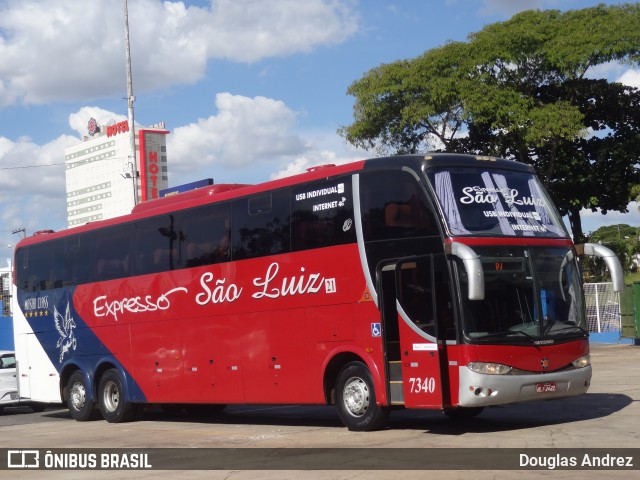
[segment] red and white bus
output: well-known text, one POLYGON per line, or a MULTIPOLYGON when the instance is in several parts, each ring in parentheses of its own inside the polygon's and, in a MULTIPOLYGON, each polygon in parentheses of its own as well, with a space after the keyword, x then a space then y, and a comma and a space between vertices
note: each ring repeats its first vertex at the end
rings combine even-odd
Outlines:
POLYGON ((345 165, 316 167, 303 174, 256 185, 215 185, 138 205, 130 215, 55 233, 47 232, 24 239, 16 246, 14 328, 21 396, 37 402, 66 402, 74 419, 87 421, 98 410, 109 423, 131 420, 142 405, 335 404, 342 422, 352 431, 382 428, 392 408, 440 409, 450 416, 473 416, 486 406, 578 395, 587 391, 592 374, 578 255, 591 254, 605 258, 617 290, 622 289, 622 271, 616 256, 604 247, 590 244, 574 246, 556 210, 533 170, 518 162, 469 155, 431 154, 371 159, 345 165))

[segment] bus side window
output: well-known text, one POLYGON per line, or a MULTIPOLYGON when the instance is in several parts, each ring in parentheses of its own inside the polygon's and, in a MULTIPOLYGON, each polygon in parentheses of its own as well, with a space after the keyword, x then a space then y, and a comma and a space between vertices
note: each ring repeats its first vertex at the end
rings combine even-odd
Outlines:
POLYGON ((232 259, 237 260, 290 252, 290 205, 289 190, 281 190, 245 198, 237 199, 233 203, 232 248, 232 259))
POLYGON ((178 235, 176 228, 174 215, 164 215, 139 221, 134 224, 134 250, 135 254, 134 271, 134 275, 138 275, 168 271, 175 268, 175 250, 178 244, 178 235))
POLYGON ((393 227, 397 226, 400 227, 404 227, 411 226, 413 222, 410 205, 403 205, 396 203, 389 203, 385 208, 385 225, 393 227))
POLYGON ((93 238, 94 244, 93 252, 95 256, 94 263, 95 281, 102 281, 121 278, 129 275, 131 271, 131 224, 107 229, 95 234, 93 238))
POLYGON ((84 284, 91 281, 91 276, 89 260, 90 256, 90 234, 85 233, 72 236, 65 239, 65 261, 68 266, 67 276, 63 281, 64 286, 84 284))
POLYGON ((426 334, 446 340, 455 340, 457 336, 450 287, 449 275, 444 255, 440 254, 402 263, 397 278, 398 283, 397 294, 399 302, 409 319, 426 334))
POLYGON ((433 286, 431 276, 431 260, 423 258, 414 262, 409 262, 402 264, 399 274, 398 299, 404 311, 412 322, 426 333, 432 336, 436 336, 434 310, 434 303, 433 286))
POLYGON ((18 289, 29 292, 36 291, 37 278, 31 268, 30 256, 32 247, 24 247, 17 250, 15 256, 16 281, 16 285, 18 289))
POLYGON ((67 280, 69 277, 69 265, 65 260, 65 243, 63 239, 53 241, 51 248, 53 253, 50 278, 51 282, 50 288, 60 288, 66 285, 67 280))
POLYGON ((441 254, 434 257, 434 289, 437 324, 438 338, 445 340, 457 340, 457 332, 453 309, 453 301, 451 295, 451 286, 448 269, 445 258, 441 254))
POLYGON ((26 277, 24 286, 27 291, 35 292, 53 288, 53 250, 51 245, 43 242, 42 244, 32 245, 26 248, 27 262, 27 267, 23 273, 26 277))
POLYGON ((25 283, 27 263, 26 253, 27 251, 27 247, 22 247, 24 248, 17 249, 15 253, 15 262, 14 264, 16 285, 19 290, 27 290, 25 283))
POLYGON ((400 170, 387 170, 366 173, 362 175, 361 199, 363 226, 365 241, 372 241, 399 238, 404 238, 432 236, 439 236, 436 219, 419 184, 411 174, 400 170))
POLYGON ((291 200, 292 204, 292 251, 297 251, 356 242, 355 228, 353 226, 354 213, 353 215, 351 177, 338 177, 322 181, 305 184, 292 190, 291 200))
POLYGON ((197 208, 183 212, 179 215, 180 221, 180 268, 187 268, 225 262, 230 260, 229 245, 230 203, 222 203, 197 208))

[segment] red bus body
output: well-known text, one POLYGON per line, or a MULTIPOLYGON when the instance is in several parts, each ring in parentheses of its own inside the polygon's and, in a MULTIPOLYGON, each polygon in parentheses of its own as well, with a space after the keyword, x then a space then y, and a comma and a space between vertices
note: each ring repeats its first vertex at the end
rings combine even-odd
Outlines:
POLYGON ((526 175, 530 186, 535 174, 516 162, 436 153, 429 156, 403 156, 314 169, 308 173, 257 185, 217 185, 141 204, 128 216, 22 240, 16 248, 14 325, 21 395, 35 401, 66 401, 74 418, 86 421, 97 407, 108 421, 127 421, 143 404, 336 404, 342 420, 352 430, 380 429, 391 407, 442 409, 451 416, 477 413, 486 406, 545 398, 558 398, 587 392, 591 374, 581 286, 575 282, 576 252, 564 228, 539 216, 557 215, 544 194, 529 194, 537 211, 487 207, 517 200, 497 199, 512 175, 526 175), (458 213, 471 204, 486 217, 500 217, 501 234, 473 233, 467 223, 456 221, 456 206, 446 201, 442 185, 451 183, 453 171, 492 173, 499 188, 478 187, 480 180, 469 180, 458 213), (217 259, 210 244, 199 257, 194 239, 224 216, 222 257, 217 259), (421 206, 412 205, 415 195, 403 205, 375 203, 399 184, 398 178, 417 191, 421 206), (286 212, 260 224, 260 217, 278 209, 286 212), (122 254, 118 259, 100 257, 111 249, 122 254), (100 276, 109 263, 121 270, 100 276), (491 292, 500 288, 504 289, 505 302, 491 292), (400 210, 414 217, 403 225, 400 210), (471 326, 489 320, 502 326, 471 326), (200 214, 210 216, 197 225, 200 214), (493 313, 480 314, 482 305, 493 313), (415 211, 427 212, 418 220, 415 211))

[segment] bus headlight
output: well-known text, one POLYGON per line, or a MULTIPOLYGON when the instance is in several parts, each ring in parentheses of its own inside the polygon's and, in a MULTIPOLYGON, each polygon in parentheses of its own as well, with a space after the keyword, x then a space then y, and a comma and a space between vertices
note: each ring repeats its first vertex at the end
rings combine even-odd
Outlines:
POLYGON ((586 367, 590 365, 590 356, 591 355, 587 354, 573 361, 572 364, 575 368, 582 368, 586 367))
POLYGON ((476 373, 482 374, 493 375, 505 375, 512 371, 512 367, 505 365, 496 363, 476 362, 471 362, 466 365, 470 370, 476 373))

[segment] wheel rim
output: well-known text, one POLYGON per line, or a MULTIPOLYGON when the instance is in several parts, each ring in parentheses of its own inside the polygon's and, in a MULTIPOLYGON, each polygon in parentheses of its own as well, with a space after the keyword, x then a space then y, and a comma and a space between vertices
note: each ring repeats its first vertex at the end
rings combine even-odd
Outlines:
POLYGON ((358 377, 352 377, 346 382, 343 394, 343 402, 346 409, 350 414, 356 417, 363 416, 367 411, 370 405, 370 394, 368 386, 364 380, 358 377))
POLYGON ((83 384, 79 382, 73 384, 70 390, 69 396, 71 404, 73 408, 79 411, 84 407, 86 400, 86 390, 83 384))
POLYGON ((118 407, 120 394, 118 387, 115 382, 111 381, 107 381, 105 385, 103 393, 103 400, 104 406, 107 411, 112 412, 116 411, 118 407))

